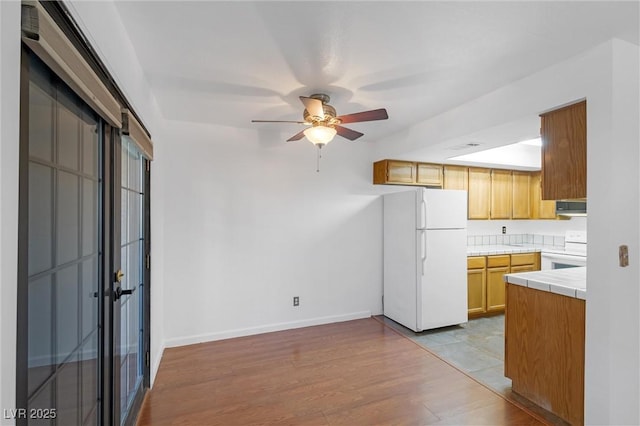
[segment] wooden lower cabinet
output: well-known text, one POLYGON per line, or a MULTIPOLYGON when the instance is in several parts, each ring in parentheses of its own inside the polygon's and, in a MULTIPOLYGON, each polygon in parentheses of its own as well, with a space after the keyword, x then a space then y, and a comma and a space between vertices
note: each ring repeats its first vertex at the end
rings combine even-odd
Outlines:
POLYGON ((511 379, 513 391, 574 425, 584 424, 584 373, 585 351, 585 301, 575 298, 507 283, 507 303, 505 317, 505 376, 511 379))
POLYGON ((505 284, 503 278, 504 275, 510 273, 510 255, 496 255, 487 257, 487 313, 498 312, 503 312, 505 307, 505 284))
POLYGON ((480 315, 486 313, 486 256, 477 256, 475 257, 468 257, 468 270, 467 274, 468 280, 468 315, 480 315))
POLYGON ((531 252, 507 255, 473 256, 467 257, 468 301, 468 316, 471 318, 505 312, 505 288, 504 275, 510 273, 536 271, 540 269, 540 253, 531 252))
POLYGON ((487 312, 503 312, 505 307, 505 284, 502 277, 510 272, 508 265, 507 267, 487 268, 487 312))
POLYGON ((527 253, 511 254, 510 273, 515 273, 536 271, 540 270, 540 253, 539 252, 535 253, 527 253))

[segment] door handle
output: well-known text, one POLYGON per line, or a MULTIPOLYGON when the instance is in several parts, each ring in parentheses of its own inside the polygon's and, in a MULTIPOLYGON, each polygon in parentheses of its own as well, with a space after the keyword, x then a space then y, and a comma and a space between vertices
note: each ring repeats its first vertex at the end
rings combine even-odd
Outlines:
POLYGON ((123 290, 122 287, 118 286, 114 292, 114 301, 116 301, 120 299, 123 295, 130 295, 136 290, 134 289, 136 288, 123 290))
POLYGON ((427 250, 426 231, 422 229, 421 234, 421 249, 422 253, 421 254, 422 270, 422 274, 424 277, 425 269, 425 264, 427 257, 427 250))

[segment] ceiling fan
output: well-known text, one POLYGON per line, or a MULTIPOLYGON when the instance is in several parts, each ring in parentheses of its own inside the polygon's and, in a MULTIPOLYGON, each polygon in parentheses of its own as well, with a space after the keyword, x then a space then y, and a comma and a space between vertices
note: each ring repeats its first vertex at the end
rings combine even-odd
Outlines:
POLYGON ((308 97, 301 96, 299 97, 305 108, 303 112, 303 121, 273 120, 252 120, 252 122, 273 123, 294 123, 308 125, 312 126, 304 130, 299 132, 287 140, 287 142, 299 140, 306 136, 308 140, 320 148, 330 142, 336 134, 353 141, 364 135, 361 133, 342 126, 340 124, 382 120, 389 118, 387 112, 384 108, 337 116, 335 108, 328 104, 330 97, 325 94, 313 94, 308 97))

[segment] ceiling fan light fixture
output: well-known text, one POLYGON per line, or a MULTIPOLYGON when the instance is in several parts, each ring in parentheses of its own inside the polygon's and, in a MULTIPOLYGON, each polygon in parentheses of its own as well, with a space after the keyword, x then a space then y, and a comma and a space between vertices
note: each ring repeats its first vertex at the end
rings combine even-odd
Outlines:
POLYGON ((332 127, 327 127, 322 125, 319 125, 308 128, 303 132, 306 138, 315 145, 323 146, 329 143, 334 138, 337 133, 336 129, 332 127))

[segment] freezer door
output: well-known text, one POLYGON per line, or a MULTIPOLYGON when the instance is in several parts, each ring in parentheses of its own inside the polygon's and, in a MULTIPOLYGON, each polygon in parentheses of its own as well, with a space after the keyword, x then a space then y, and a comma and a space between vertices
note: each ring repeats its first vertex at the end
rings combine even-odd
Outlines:
POLYGON ((456 229, 452 230, 418 230, 418 250, 420 254, 418 270, 418 295, 417 320, 420 330, 424 330, 463 323, 467 322, 467 285, 466 262, 466 229, 456 229))
POLYGON ((453 229, 466 228, 467 224, 467 192, 460 190, 446 190, 426 188, 421 188, 417 193, 417 207, 418 229, 453 229))

